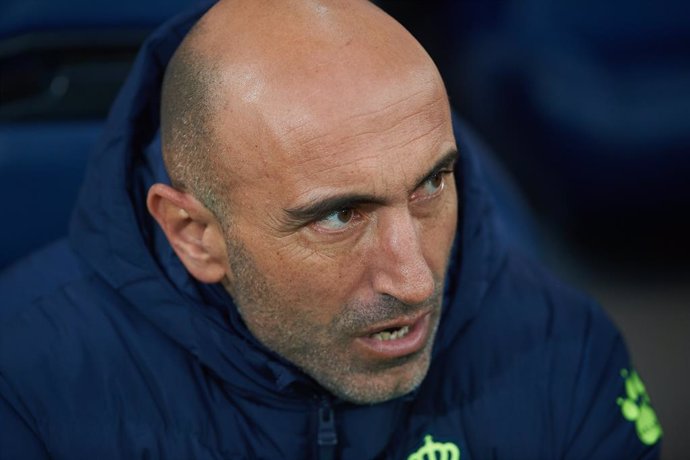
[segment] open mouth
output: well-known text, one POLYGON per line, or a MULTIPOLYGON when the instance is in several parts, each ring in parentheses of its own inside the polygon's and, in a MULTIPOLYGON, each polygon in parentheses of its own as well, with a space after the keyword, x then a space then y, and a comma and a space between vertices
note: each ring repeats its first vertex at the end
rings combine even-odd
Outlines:
POLYGON ((399 328, 390 328, 380 332, 369 335, 374 339, 383 341, 394 340, 405 337, 410 331, 410 326, 407 325, 399 328))
POLYGON ((388 325, 384 324, 377 327, 366 334, 359 337, 356 341, 363 353, 377 359, 389 359, 403 357, 420 351, 427 343, 431 334, 431 310, 407 319, 403 319, 392 322, 388 325))

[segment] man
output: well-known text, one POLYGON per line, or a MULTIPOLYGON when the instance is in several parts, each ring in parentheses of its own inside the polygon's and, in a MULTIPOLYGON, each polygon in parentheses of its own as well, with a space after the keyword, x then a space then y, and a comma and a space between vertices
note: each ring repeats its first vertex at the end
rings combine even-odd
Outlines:
POLYGON ((622 339, 600 310, 585 298, 558 283, 503 244, 472 153, 457 148, 443 84, 429 57, 404 29, 367 1, 226 1, 196 10, 164 27, 149 40, 112 112, 100 149, 92 161, 67 242, 59 242, 3 276, 0 286, 3 294, 0 369, 0 407, 2 458, 321 458, 364 459, 383 458, 655 458, 661 433, 643 386, 630 365, 622 339), (153 141, 160 111, 162 154, 153 141))

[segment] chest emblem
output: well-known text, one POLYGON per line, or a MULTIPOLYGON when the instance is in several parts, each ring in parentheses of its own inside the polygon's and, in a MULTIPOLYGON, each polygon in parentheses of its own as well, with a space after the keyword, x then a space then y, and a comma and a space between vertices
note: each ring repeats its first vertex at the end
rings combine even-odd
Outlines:
POLYGON ((460 460, 460 450, 458 446, 451 442, 436 442, 431 435, 426 435, 424 438, 424 444, 415 452, 409 455, 407 460, 460 460))
POLYGON ((623 369, 620 374, 625 380, 625 384, 626 396, 617 398, 617 404, 620 406, 623 417, 629 421, 635 423, 637 434, 641 442, 647 445, 653 445, 658 441, 662 434, 662 429, 655 413, 651 406, 649 397, 647 393, 644 385, 636 372, 623 369))

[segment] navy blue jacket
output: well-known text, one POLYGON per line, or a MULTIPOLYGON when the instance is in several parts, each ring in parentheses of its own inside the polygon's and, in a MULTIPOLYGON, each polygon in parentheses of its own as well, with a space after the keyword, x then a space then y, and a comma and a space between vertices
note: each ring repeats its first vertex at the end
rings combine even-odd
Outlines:
POLYGON ((144 197, 150 184, 166 180, 157 139, 160 84, 166 63, 189 28, 207 7, 201 7, 168 23, 147 41, 110 115, 108 125, 90 164, 68 237, 16 265, 0 276, 0 459, 294 459, 317 458, 366 459, 601 459, 654 458, 658 455, 660 429, 640 380, 633 371, 621 336, 599 308, 585 296, 559 283, 533 262, 519 255, 506 244, 474 153, 459 131, 461 157, 457 173, 460 194, 461 216, 431 368, 421 387, 410 395, 381 404, 362 407, 335 399, 308 377, 257 342, 244 326, 227 293, 220 286, 199 284, 189 276, 146 210, 144 197))

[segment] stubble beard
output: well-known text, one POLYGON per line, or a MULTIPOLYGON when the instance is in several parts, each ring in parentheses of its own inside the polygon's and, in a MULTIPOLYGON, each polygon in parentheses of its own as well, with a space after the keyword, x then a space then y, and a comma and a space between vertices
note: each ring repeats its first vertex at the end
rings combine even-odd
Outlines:
POLYGON ((273 288, 254 263, 251 256, 239 240, 228 238, 227 244, 233 280, 224 282, 225 287, 232 296, 241 317, 252 334, 266 347, 291 362, 336 397, 358 404, 375 404, 405 395, 416 389, 422 382, 429 368, 432 349, 441 312, 443 280, 436 281, 436 290, 430 299, 422 305, 410 306, 390 296, 382 296, 373 303, 354 302, 344 306, 328 325, 313 324, 307 311, 292 307, 291 302, 273 288), (357 357, 348 354, 358 333, 372 325, 431 308, 431 329, 427 343, 417 352, 404 357, 377 363, 358 362, 357 357), (399 373, 404 373, 406 378, 395 378, 399 373))

